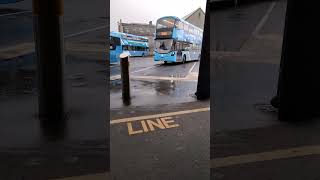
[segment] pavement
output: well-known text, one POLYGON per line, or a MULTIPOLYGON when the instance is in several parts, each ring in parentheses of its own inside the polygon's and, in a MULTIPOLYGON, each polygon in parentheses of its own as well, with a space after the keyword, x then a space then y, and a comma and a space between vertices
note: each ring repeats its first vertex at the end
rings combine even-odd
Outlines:
POLYGON ((316 119, 309 121, 293 123, 277 121, 277 110, 270 105, 270 100, 276 93, 284 24, 286 1, 274 1, 276 2, 259 3, 255 5, 242 7, 237 9, 213 13, 213 19, 219 19, 220 26, 213 27, 212 33, 219 34, 221 44, 225 44, 225 48, 218 48, 212 45, 211 54, 214 83, 212 88, 213 100, 211 100, 211 149, 210 153, 211 159, 211 179, 227 180, 240 179, 278 180, 289 179, 299 180, 303 179, 310 180, 319 179, 318 167, 317 162, 320 156, 318 136, 320 122, 316 119), (242 18, 236 21, 223 21, 226 18, 243 11, 242 18), (238 32, 227 29, 239 25, 238 32), (232 38, 236 36, 245 38, 232 38), (259 19, 255 20, 257 15, 259 19))
POLYGON ((188 180, 197 179, 209 179, 210 175, 209 166, 210 166, 209 157, 209 126, 209 113, 210 115, 209 101, 200 102, 195 100, 193 102, 183 103, 176 103, 157 105, 156 103, 145 106, 132 106, 124 108, 115 108, 111 109, 110 146, 111 144, 111 175, 113 179, 125 180, 129 177, 134 180, 149 179, 157 180, 164 179, 184 179, 188 180))
POLYGON ((66 91, 66 99, 68 119, 60 124, 55 122, 47 123, 38 119, 37 86, 32 25, 31 0, 25 0, 18 3, 12 4, 0 5, 0 22, 4 25, 1 29, 0 40, 0 112, 1 116, 0 129, 0 160, 0 179, 12 180, 21 179, 39 180, 48 179, 104 179, 108 177, 110 168, 109 143, 109 124, 105 121, 108 106, 106 84, 108 69, 105 62, 107 56, 105 50, 106 30, 109 24, 106 15, 106 8, 102 5, 104 1, 94 0, 89 3, 70 0, 65 2, 64 33, 66 45, 66 59, 64 76, 66 91))

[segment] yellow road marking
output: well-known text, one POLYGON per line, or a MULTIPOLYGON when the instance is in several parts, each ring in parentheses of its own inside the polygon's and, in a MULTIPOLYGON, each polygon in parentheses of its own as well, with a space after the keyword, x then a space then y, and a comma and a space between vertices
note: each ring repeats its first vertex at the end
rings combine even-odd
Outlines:
POLYGON ((139 128, 135 130, 133 128, 132 122, 127 122, 128 132, 129 135, 134 135, 139 134, 146 133, 150 132, 155 131, 155 127, 157 127, 157 129, 165 129, 176 128, 180 126, 179 124, 175 123, 175 122, 172 117, 165 117, 161 118, 158 118, 154 120, 141 120, 140 123, 137 124, 141 124, 140 128, 139 128), (158 122, 155 122, 156 121, 158 122))
POLYGON ((64 178, 56 179, 52 179, 55 180, 105 180, 112 179, 109 177, 109 173, 100 173, 98 174, 91 175, 77 176, 64 178))
POLYGON ((294 148, 278 150, 267 152, 258 153, 241 155, 236 156, 232 156, 219 158, 215 158, 211 160, 211 168, 221 168, 236 165, 251 163, 266 161, 291 158, 297 157, 301 157, 311 155, 320 155, 320 145, 316 145, 318 146, 305 146, 294 148))
POLYGON ((203 108, 187 110, 172 112, 159 114, 149 115, 135 117, 125 118, 113 120, 110 121, 111 126, 113 124, 125 123, 135 121, 137 121, 149 119, 161 118, 171 116, 181 115, 186 114, 196 113, 201 112, 210 111, 210 107, 205 107, 207 108, 203 108))

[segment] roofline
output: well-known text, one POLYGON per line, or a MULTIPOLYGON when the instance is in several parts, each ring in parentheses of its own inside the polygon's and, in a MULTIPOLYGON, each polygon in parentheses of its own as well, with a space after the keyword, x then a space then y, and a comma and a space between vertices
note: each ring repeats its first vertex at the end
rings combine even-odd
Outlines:
POLYGON ((166 16, 162 17, 156 20, 158 21, 159 19, 166 18, 174 18, 179 20, 187 24, 192 26, 197 29, 202 31, 204 30, 188 22, 187 21, 176 16, 166 16))
POLYGON ((205 14, 205 13, 200 6, 199 8, 198 8, 187 15, 182 18, 182 19, 186 20, 190 18, 194 13, 200 9, 203 14, 205 14))
POLYGON ((126 35, 138 37, 146 39, 149 39, 147 37, 143 36, 136 35, 127 33, 112 31, 111 30, 110 35, 114 34, 125 35, 126 35))

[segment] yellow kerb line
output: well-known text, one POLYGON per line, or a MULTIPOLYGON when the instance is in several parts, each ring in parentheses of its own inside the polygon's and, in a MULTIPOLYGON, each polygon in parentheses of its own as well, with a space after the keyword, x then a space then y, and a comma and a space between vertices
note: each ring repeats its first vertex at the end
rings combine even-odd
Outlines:
POLYGON ((220 168, 237 165, 251 163, 274 160, 282 159, 286 159, 290 158, 307 156, 312 155, 320 155, 320 147, 319 145, 315 146, 305 146, 287 149, 278 150, 266 152, 259 153, 249 154, 234 156, 225 157, 219 158, 215 158, 211 160, 211 168, 220 168))
POLYGON ((210 107, 208 107, 204 108, 194 109, 181 111, 173 112, 159 114, 149 115, 135 117, 127 118, 118 119, 110 121, 111 126, 112 125, 114 124, 125 123, 135 121, 145 120, 148 119, 152 119, 164 117, 180 115, 195 113, 201 112, 210 111, 210 107))
POLYGON ((54 180, 108 180, 112 178, 109 177, 109 173, 100 173, 98 174, 89 175, 79 176, 69 177, 57 179, 51 179, 54 180))

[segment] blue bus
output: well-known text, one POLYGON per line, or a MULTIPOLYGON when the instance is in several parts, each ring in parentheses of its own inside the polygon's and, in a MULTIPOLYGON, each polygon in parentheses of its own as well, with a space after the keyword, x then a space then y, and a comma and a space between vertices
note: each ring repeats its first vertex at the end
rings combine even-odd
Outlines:
POLYGON ((171 62, 181 62, 185 63, 186 61, 195 60, 200 60, 201 48, 202 42, 203 30, 177 17, 173 16, 166 16, 157 20, 156 29, 155 40, 154 61, 163 61, 164 63, 171 62))
POLYGON ((127 51, 128 52, 130 57, 141 56, 141 57, 149 55, 149 51, 148 38, 141 36, 134 35, 125 33, 115 32, 110 32, 110 63, 116 63, 120 61, 119 55, 125 51, 127 51))

